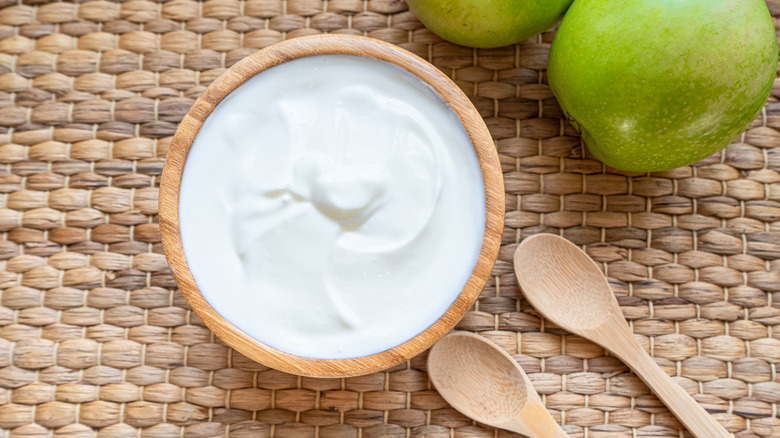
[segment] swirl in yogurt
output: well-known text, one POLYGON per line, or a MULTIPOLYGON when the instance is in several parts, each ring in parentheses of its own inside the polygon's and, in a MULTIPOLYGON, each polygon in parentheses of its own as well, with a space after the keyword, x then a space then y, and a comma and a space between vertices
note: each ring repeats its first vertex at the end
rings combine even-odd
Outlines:
POLYGON ((322 359, 342 359, 369 355, 399 345, 425 329, 443 314, 462 289, 478 259, 485 224, 484 191, 477 156, 458 117, 433 89, 406 71, 386 62, 356 56, 322 55, 288 62, 253 77, 221 102, 203 124, 191 148, 185 165, 180 194, 180 227, 185 257, 203 296, 218 313, 251 336, 275 348, 299 356, 322 359))

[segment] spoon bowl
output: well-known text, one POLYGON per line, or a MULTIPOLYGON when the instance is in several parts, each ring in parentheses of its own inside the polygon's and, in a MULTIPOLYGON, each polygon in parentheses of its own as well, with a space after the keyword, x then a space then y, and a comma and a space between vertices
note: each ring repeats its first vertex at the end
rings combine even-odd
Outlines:
POLYGON ((545 409, 539 396, 523 371, 514 359, 497 345, 478 335, 468 332, 454 332, 441 340, 432 348, 428 360, 428 371, 430 379, 443 398, 456 409, 465 415, 487 425, 512 431, 536 438, 562 438, 568 436, 560 427, 545 409))
POLYGON ((529 302, 545 317, 567 331, 581 336, 609 350, 639 375, 696 438, 729 437, 728 432, 712 417, 683 389, 668 376, 642 348, 636 340, 623 315, 605 276, 589 256, 578 247, 561 237, 550 234, 540 234, 525 239, 518 247, 514 256, 514 264, 517 280, 529 302))
POLYGON ((565 239, 549 234, 540 234, 525 239, 515 255, 515 272, 524 289, 533 291, 544 290, 546 294, 534 294, 529 299, 541 302, 539 307, 532 301, 535 307, 556 308, 545 317, 560 326, 570 328, 573 333, 582 334, 586 331, 597 327, 609 320, 610 316, 622 314, 606 278, 592 259, 585 253, 565 239), (556 267, 554 273, 550 272, 552 267, 556 267), (518 264, 518 257, 522 259, 518 264))

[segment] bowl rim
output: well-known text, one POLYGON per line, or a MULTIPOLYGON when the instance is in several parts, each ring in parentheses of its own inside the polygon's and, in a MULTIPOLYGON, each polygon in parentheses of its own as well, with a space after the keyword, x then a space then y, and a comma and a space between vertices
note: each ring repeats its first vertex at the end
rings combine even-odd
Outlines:
POLYGON ((159 215, 161 238, 168 265, 179 289, 194 312, 220 339, 243 355, 262 364, 284 372, 311 377, 348 377, 368 374, 390 368, 420 354, 449 332, 467 312, 479 296, 491 272, 500 248, 504 222, 505 197, 501 166, 492 138, 482 118, 468 98, 452 80, 427 61, 397 46, 371 38, 351 35, 324 34, 285 40, 258 51, 229 68, 204 90, 181 121, 170 145, 160 182, 159 215), (477 263, 462 290, 441 317, 426 329, 400 345, 368 356, 346 359, 315 359, 294 355, 271 347, 248 335, 215 311, 200 293, 185 259, 179 226, 179 194, 183 170, 189 149, 204 121, 223 98, 253 76, 277 65, 300 58, 327 54, 364 56, 385 61, 401 67, 431 86, 456 112, 468 134, 477 155, 483 177, 486 211, 484 235, 477 263))

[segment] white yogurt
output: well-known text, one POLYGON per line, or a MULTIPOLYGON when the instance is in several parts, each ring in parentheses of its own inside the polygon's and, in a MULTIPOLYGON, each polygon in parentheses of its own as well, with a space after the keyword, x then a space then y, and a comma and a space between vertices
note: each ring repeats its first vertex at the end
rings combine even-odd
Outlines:
POLYGON ((179 210, 181 237, 186 260, 202 295, 219 314, 252 337, 279 350, 308 358, 337 359, 367 356, 401 344, 426 329, 441 316, 460 293, 477 261, 485 224, 485 202, 480 167, 472 145, 457 115, 432 88, 405 70, 385 62, 357 56, 323 55, 287 62, 251 78, 221 102, 203 124, 187 157, 180 192, 179 210))

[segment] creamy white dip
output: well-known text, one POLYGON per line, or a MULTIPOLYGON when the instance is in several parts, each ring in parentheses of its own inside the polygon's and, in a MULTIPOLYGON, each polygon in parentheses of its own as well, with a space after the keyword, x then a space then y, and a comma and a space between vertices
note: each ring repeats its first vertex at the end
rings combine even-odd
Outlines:
POLYGON ((217 312, 247 334, 278 350, 308 358, 337 359, 367 356, 397 346, 426 329, 440 317, 457 297, 477 262, 485 224, 485 199, 480 167, 470 139, 456 114, 430 86, 397 66, 371 58, 342 55, 324 55, 294 60, 269 69, 248 80, 220 103, 203 124, 189 152, 183 173, 179 204, 180 228, 185 258, 202 295, 217 312))

